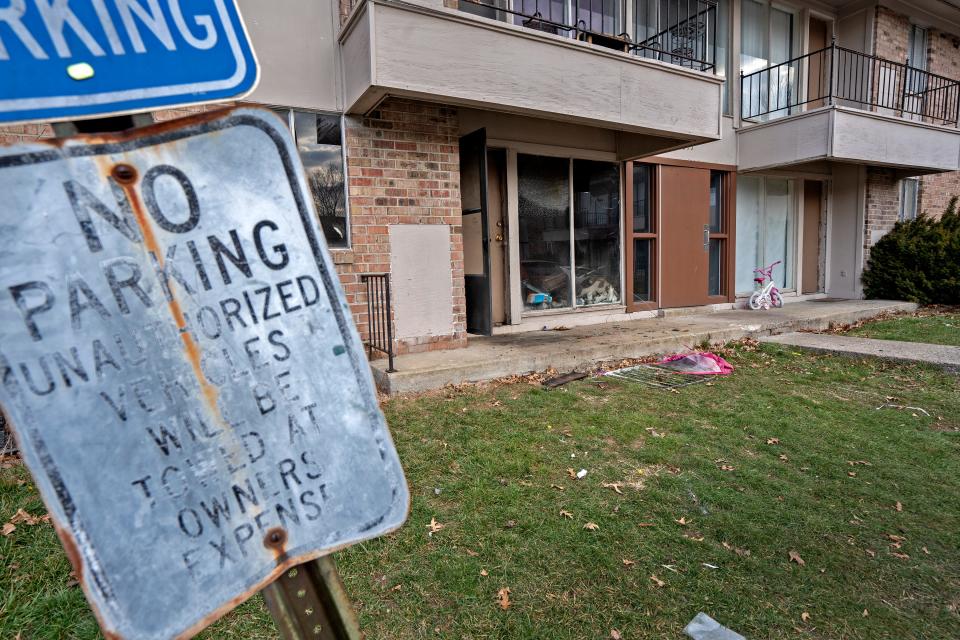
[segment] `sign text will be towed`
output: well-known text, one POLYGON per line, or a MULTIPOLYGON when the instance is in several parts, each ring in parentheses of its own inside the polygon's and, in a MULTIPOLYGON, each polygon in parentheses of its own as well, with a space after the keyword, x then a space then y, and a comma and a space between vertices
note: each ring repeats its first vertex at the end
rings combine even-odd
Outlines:
POLYGON ((287 566, 399 527, 410 503, 405 480, 375 397, 369 370, 316 223, 295 149, 281 123, 270 111, 237 109, 117 136, 94 136, 0 151, 0 190, 6 198, 0 222, 0 399, 103 628, 122 637, 162 638, 195 631, 262 586, 287 566))

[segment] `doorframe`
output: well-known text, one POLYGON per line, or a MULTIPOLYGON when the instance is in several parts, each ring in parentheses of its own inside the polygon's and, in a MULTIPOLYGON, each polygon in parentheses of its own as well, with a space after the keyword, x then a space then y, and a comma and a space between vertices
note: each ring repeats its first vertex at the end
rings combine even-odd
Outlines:
POLYGON ((721 296, 709 296, 709 304, 732 303, 736 301, 736 209, 737 165, 677 159, 660 156, 651 156, 623 163, 631 167, 634 162, 653 165, 655 169, 654 186, 652 198, 655 214, 655 253, 652 286, 654 290, 653 300, 649 303, 633 304, 633 285, 632 272, 633 244, 632 239, 633 192, 632 169, 625 170, 625 185, 630 189, 624 200, 624 227, 623 234, 627 259, 624 274, 625 290, 629 286, 629 297, 625 297, 627 312, 656 310, 661 308, 662 265, 659 234, 662 224, 660 166, 685 167, 725 172, 721 187, 724 193, 724 210, 726 233, 726 249, 723 255, 723 291, 721 296))
MULTIPOLYGON (((489 144, 485 128, 481 128, 459 137, 459 150, 462 158, 465 140, 476 137, 482 142, 480 146, 478 174, 479 180, 478 190, 479 202, 479 208, 471 209, 469 215, 480 214, 480 232, 481 256, 483 267, 483 279, 482 294, 485 305, 485 312, 479 326, 475 326, 473 334, 489 336, 493 334, 491 273, 489 241, 488 196, 488 152, 489 144)), ((467 282, 467 277, 477 275, 464 273, 464 299, 466 322, 469 326, 471 314, 468 308, 469 300, 467 282)), ((461 188, 461 217, 468 215, 463 207, 463 194, 461 188)))
POLYGON ((660 297, 660 241, 659 237, 660 223, 660 164, 642 161, 628 161, 624 163, 624 183, 623 228, 622 232, 624 263, 623 279, 624 300, 627 313, 659 309, 660 297), (653 232, 649 233, 634 233, 633 228, 634 211, 633 207, 634 197, 633 170, 634 164, 647 164, 652 168, 650 203, 653 232), (651 301, 638 303, 634 301, 634 282, 633 273, 634 239, 648 239, 653 241, 653 252, 650 279, 651 301))

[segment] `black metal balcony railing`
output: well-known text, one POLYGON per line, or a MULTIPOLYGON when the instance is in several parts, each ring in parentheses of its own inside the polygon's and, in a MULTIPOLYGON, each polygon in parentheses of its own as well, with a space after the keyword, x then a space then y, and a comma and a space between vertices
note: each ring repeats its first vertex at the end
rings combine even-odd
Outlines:
POLYGON ((741 76, 741 113, 744 120, 769 120, 793 114, 803 105, 815 106, 838 105, 901 116, 932 123, 957 126, 960 107, 960 82, 901 63, 891 61, 838 46, 834 43, 826 48, 741 76))
POLYGON ((360 281, 366 285, 367 311, 367 339, 365 343, 368 350, 368 357, 372 357, 372 351, 376 350, 386 355, 388 359, 388 373, 395 372, 394 361, 395 354, 393 340, 391 297, 390 278, 388 273, 362 274, 360 281))
POLYGON ((458 0, 460 10, 541 31, 585 41, 647 58, 701 71, 712 71, 716 66, 717 0, 662 0, 656 3, 645 0, 458 0), (623 17, 631 8, 632 24, 625 27, 623 17))

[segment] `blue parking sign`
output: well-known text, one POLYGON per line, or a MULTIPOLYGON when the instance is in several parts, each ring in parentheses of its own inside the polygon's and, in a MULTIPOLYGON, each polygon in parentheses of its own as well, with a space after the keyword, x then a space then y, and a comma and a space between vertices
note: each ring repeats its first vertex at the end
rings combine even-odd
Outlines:
POLYGON ((120 114, 237 98, 252 92, 258 80, 258 66, 235 0, 0 0, 0 123, 61 120, 120 114))

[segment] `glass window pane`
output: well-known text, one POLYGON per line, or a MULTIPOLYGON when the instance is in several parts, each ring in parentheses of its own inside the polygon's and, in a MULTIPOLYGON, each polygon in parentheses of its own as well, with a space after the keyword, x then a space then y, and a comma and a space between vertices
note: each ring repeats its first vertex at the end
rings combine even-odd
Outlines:
POLYGON ((919 181, 915 179, 905 179, 901 181, 899 221, 905 221, 915 219, 917 215, 918 185, 919 181))
POLYGON ((518 185, 518 236, 520 255, 521 296, 527 310, 571 307, 570 256, 570 223, 569 160, 565 159, 519 154, 517 161, 518 185))
POLYGON ((759 266, 762 259, 760 252, 760 239, 762 216, 762 178, 750 176, 739 176, 737 181, 736 268, 735 280, 737 293, 747 293, 753 290, 753 269, 759 266))
POLYGON ((581 27, 588 31, 616 35, 622 31, 619 27, 619 3, 608 0, 581 0, 576 4, 577 20, 583 23, 581 27))
POLYGON ((766 178, 765 182, 766 192, 763 232, 763 249, 764 253, 761 266, 766 266, 778 260, 783 262, 772 271, 779 288, 788 288, 793 286, 793 270, 791 265, 793 222, 791 212, 790 182, 785 179, 766 178))
POLYGON ((652 301, 653 290, 652 286, 653 266, 653 239, 635 239, 633 257, 633 297, 635 303, 648 302, 652 301))
POLYGON ((347 247, 346 199, 340 129, 340 116, 296 111, 294 115, 295 133, 298 150, 307 175, 307 181, 312 193, 320 223, 329 247, 347 247))
POLYGON ((573 164, 574 188, 574 225, 577 305, 611 304, 620 302, 620 202, 619 165, 615 163, 575 160, 573 164))
POLYGON ((709 259, 708 282, 708 295, 713 296, 717 296, 722 295, 721 275, 722 271, 722 266, 723 246, 724 240, 720 239, 711 239, 709 242, 709 259))
POLYGON ((725 77, 722 93, 723 114, 730 115, 730 87, 733 79, 727 77, 728 58, 729 52, 728 44, 730 25, 730 0, 720 0, 717 8, 715 70, 716 75, 725 77))
POLYGON ((710 231, 713 233, 723 233, 723 199, 722 182, 723 176, 722 172, 716 171, 711 171, 710 194, 710 231))
POLYGON ((633 231, 637 233, 653 233, 652 200, 651 201, 653 166, 635 163, 633 167, 633 231))

